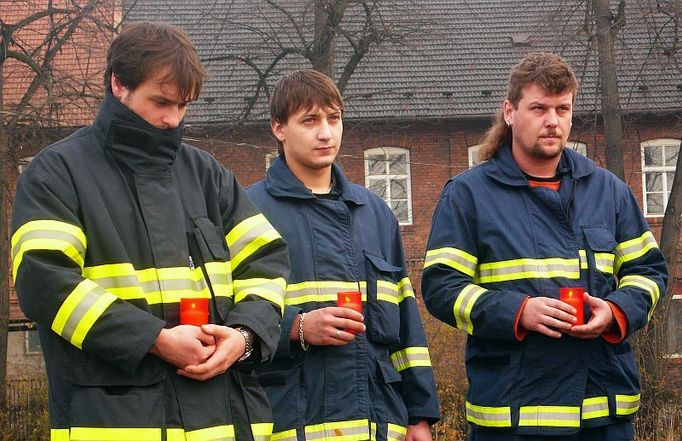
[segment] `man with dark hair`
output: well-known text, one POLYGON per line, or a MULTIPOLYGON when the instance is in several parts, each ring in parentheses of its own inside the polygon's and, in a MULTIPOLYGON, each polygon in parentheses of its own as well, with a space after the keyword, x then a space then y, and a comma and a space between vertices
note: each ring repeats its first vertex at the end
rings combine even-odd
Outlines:
POLYGON ((275 424, 273 439, 290 441, 319 439, 431 441, 429 425, 439 420, 436 391, 428 352, 415 297, 408 278, 398 223, 384 201, 363 187, 350 183, 334 161, 341 147, 343 101, 331 78, 313 70, 302 70, 288 74, 278 82, 270 98, 271 128, 280 145, 280 155, 268 171, 265 179, 247 190, 253 200, 289 244, 292 271, 288 281, 281 338, 273 364, 262 367, 260 379, 272 404, 275 424), (354 291, 362 297, 361 311, 336 306, 338 292, 354 291))
POLYGON ((181 142, 183 119, 188 103, 199 96, 205 73, 194 47, 183 31, 170 25, 139 23, 127 26, 113 42, 107 55, 106 96, 94 123, 46 149, 36 156, 19 179, 12 221, 12 253, 16 291, 26 316, 37 322, 46 363, 49 385, 51 440, 262 440, 273 431, 270 411, 265 394, 252 376, 253 367, 273 357, 277 344, 288 265, 286 243, 250 201, 232 174, 205 152, 181 142), (189 306, 207 302, 211 307, 203 315, 195 309, 192 324, 181 324, 181 302, 189 306))
POLYGON ((430 312, 439 319, 468 333, 466 363, 469 386, 465 414, 472 427, 470 441, 547 440, 548 436, 558 440, 629 441, 633 439, 632 419, 639 406, 640 391, 634 353, 626 339, 646 324, 666 287, 667 273, 665 261, 631 191, 621 180, 571 149, 566 149, 578 83, 569 64, 555 54, 531 53, 512 69, 506 98, 496 123, 483 140, 482 157, 488 161, 448 181, 434 213, 422 281, 424 301, 430 312), (559 299, 561 290, 577 293, 572 305, 559 299))

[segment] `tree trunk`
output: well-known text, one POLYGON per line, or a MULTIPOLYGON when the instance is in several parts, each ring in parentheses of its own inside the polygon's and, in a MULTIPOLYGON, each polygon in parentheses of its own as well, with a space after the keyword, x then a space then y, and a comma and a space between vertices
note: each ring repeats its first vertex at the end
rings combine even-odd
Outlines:
POLYGON ((9 159, 9 150, 4 125, 4 116, 2 112, 4 108, 3 81, 3 72, 4 63, 0 62, 0 233, 0 348, 0 411, 4 411, 6 407, 6 387, 8 336, 9 324, 9 286, 8 279, 10 271, 9 266, 8 241, 9 227, 7 221, 8 217, 7 212, 9 208, 7 197, 9 187, 7 183, 7 166, 9 159))
POLYGON ((607 168, 622 180, 624 179, 622 136, 622 122, 616 68, 614 57, 614 35, 619 27, 614 24, 609 5, 609 0, 592 0, 591 4, 595 21, 596 29, 601 90, 601 105, 605 139, 605 155, 607 168))
POLYGON ((315 3, 315 28, 314 43, 310 59, 313 69, 314 69, 334 79, 335 49, 335 44, 338 28, 344 15, 347 4, 347 0, 317 0, 315 3))

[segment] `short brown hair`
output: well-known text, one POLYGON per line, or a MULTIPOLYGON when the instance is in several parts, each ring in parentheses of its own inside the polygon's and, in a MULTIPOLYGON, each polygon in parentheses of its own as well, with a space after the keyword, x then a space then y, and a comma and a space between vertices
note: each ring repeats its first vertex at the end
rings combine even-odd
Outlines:
MULTIPOLYGON (((540 52, 534 52, 529 54, 519 63, 512 68, 509 76, 506 99, 516 108, 523 95, 523 89, 530 85, 537 85, 550 94, 557 95, 569 92, 573 94, 573 102, 575 100, 578 89, 578 81, 570 65, 562 58, 556 54, 540 52)), ((512 137, 512 128, 507 125, 503 116, 503 111, 499 110, 496 115, 492 126, 483 137, 479 154, 481 160, 487 160, 496 154, 502 144, 511 143, 512 137)))
MULTIPOLYGON (((326 109, 338 109, 343 113, 343 100, 337 87, 329 77, 312 69, 303 69, 289 73, 279 80, 272 92, 269 102, 271 122, 286 124, 290 116, 302 109, 309 110, 317 106, 326 109)), ((278 151, 280 155, 284 154, 282 143, 278 141, 278 151)))
POLYGON ((166 73, 161 79, 161 83, 173 83, 177 85, 181 97, 189 102, 198 99, 206 74, 196 50, 187 34, 181 29, 172 25, 161 23, 138 22, 124 27, 120 34, 114 39, 107 53, 107 67, 105 73, 105 86, 111 93, 111 74, 115 75, 121 85, 133 90, 140 84, 165 69, 166 73))

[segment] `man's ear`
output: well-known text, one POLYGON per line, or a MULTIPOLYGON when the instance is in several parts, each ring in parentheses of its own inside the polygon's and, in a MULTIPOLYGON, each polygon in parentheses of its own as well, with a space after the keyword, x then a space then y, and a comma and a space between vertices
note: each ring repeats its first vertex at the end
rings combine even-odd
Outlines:
POLYGON ((119 100, 121 100, 125 98, 129 92, 129 89, 121 84, 116 75, 112 73, 111 78, 111 89, 114 96, 119 100))
POLYGON ((283 142, 285 141, 286 137, 284 133, 284 124, 278 121, 271 121, 271 129, 275 137, 276 137, 278 141, 283 142))

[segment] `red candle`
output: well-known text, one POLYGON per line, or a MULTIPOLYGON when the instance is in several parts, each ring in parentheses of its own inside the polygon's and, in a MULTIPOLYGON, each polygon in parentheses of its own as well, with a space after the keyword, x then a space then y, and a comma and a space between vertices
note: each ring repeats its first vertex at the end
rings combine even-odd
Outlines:
MULTIPOLYGON (((343 307, 348 308, 361 313, 363 312, 362 303, 362 293, 358 291, 350 291, 346 292, 337 292, 337 307, 343 307)), ((346 332, 355 333, 357 332, 350 330, 346 330, 346 332)))
POLYGON ((181 298, 180 303, 180 325, 191 325, 200 326, 208 323, 209 314, 208 309, 208 298, 181 298))
POLYGON ((584 289, 580 287, 560 287, 560 300, 574 307, 577 311, 575 315, 577 319, 573 326, 585 324, 584 323, 583 307, 584 301, 584 289))

